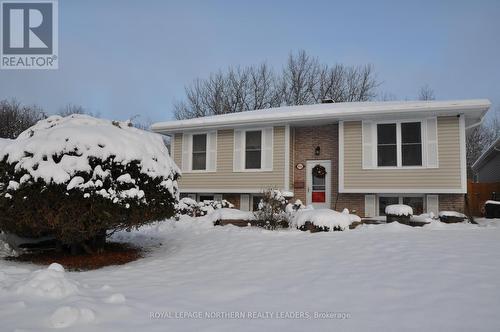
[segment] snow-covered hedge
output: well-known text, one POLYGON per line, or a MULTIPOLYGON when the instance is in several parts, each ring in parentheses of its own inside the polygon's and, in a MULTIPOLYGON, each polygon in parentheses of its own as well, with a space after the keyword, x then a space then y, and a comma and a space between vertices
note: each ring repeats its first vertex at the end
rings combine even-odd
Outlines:
POLYGON ((206 200, 202 202, 198 202, 188 197, 183 197, 176 205, 176 211, 177 215, 187 215, 193 217, 204 216, 218 209, 227 208, 234 208, 233 204, 226 200, 217 201, 213 200, 206 200))
POLYGON ((320 230, 327 231, 341 231, 347 229, 352 222, 357 220, 348 213, 341 213, 333 210, 327 209, 308 210, 308 209, 298 211, 291 216, 291 225, 302 230, 308 222, 320 230))
POLYGON ((178 198, 177 180, 181 172, 171 159, 161 136, 132 127, 130 123, 104 120, 84 115, 72 115, 67 117, 53 116, 43 120, 0 147, 0 225, 0 229, 19 234, 37 236, 45 234, 53 235, 64 243, 81 242, 92 238, 108 229, 132 228, 154 220, 170 217, 174 212, 174 205, 178 198))
POLYGON ((465 218, 467 217, 463 214, 455 211, 440 211, 438 215, 440 217, 452 217, 461 218, 465 218))

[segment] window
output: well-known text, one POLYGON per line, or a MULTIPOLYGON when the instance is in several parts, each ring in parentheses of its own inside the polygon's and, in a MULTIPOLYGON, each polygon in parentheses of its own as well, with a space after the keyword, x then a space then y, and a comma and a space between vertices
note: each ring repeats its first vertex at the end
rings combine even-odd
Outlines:
POLYGON ((402 162, 402 166, 422 166, 422 147, 421 126, 421 122, 412 122, 410 123, 401 123, 402 162))
POLYGON ((207 134, 197 134, 192 136, 193 145, 192 152, 192 170, 206 170, 207 150, 207 134))
POLYGON ((385 214, 385 209, 388 205, 397 204, 402 204, 410 206, 413 210, 413 215, 421 215, 424 211, 424 196, 379 196, 378 199, 379 211, 379 215, 384 216, 385 214))
POLYGON ((262 195, 252 195, 252 211, 258 211, 259 207, 259 204, 263 197, 262 195))
POLYGON ((385 214, 385 209, 388 205, 399 204, 399 197, 394 197, 382 196, 380 197, 379 198, 379 214, 380 216, 384 216, 385 214))
POLYGON ((413 214, 415 215, 419 215, 423 213, 424 211, 424 201, 422 196, 417 196, 419 197, 403 197, 403 204, 410 206, 413 210, 413 214))
POLYGON ((245 134, 245 169, 261 169, 262 142, 262 131, 247 131, 245 134))
POLYGON ((198 200, 199 202, 210 201, 214 200, 214 195, 199 195, 199 200, 198 200))
POLYGON ((389 123, 377 124, 377 165, 380 167, 422 166, 422 145, 421 122, 399 122, 395 123, 389 123))
POLYGON ((397 166, 397 141, 396 126, 395 122, 390 124, 377 124, 377 146, 378 166, 397 166))

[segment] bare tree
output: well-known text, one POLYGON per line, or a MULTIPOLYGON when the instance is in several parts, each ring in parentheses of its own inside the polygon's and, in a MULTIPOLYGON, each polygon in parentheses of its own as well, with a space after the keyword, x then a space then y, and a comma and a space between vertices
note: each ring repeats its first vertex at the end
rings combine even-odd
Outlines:
POLYGON ((59 115, 64 117, 67 116, 74 114, 84 114, 89 115, 95 117, 99 117, 99 113, 94 113, 83 107, 83 106, 70 103, 69 103, 59 109, 57 113, 59 115))
POLYGON ((331 99, 336 102, 372 100, 375 96, 375 90, 378 85, 372 66, 346 66, 338 64, 331 67, 325 64, 320 64, 319 59, 309 56, 304 50, 296 53, 290 53, 287 63, 278 74, 265 63, 255 66, 230 68, 224 72, 220 71, 211 75, 206 79, 196 79, 192 84, 185 88, 186 94, 185 100, 174 103, 174 112, 177 119, 183 119, 269 108, 284 105, 298 105, 318 103, 325 99, 331 99))
POLYGON ((434 90, 428 85, 426 84, 420 88, 418 95, 418 100, 426 101, 429 100, 435 100, 434 90))
POLYGON ((478 126, 470 130, 467 134, 466 139, 467 173, 468 178, 471 178, 473 174, 471 167, 474 163, 481 155, 500 135, 500 108, 498 108, 490 114, 489 113, 484 122, 478 126))
POLYGON ((31 106, 22 105, 15 99, 9 100, 0 100, 0 137, 14 139, 22 132, 32 126, 40 120, 45 118, 46 116, 44 112, 40 107, 35 105, 31 106))

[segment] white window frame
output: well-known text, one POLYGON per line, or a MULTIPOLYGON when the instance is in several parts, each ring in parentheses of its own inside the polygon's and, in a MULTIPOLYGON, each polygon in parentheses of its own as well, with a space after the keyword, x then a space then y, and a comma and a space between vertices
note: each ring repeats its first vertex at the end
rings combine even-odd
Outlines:
POLYGON ((246 128, 240 129, 242 137, 241 138, 242 142, 241 149, 242 147, 241 154, 241 169, 237 171, 232 172, 246 172, 250 173, 255 172, 268 172, 273 171, 274 163, 274 127, 257 127, 255 128, 246 128), (261 168, 251 169, 246 169, 246 132, 259 131, 261 132, 261 168), (270 143, 271 149, 271 156, 270 163, 271 167, 267 168, 263 167, 265 163, 265 153, 264 144, 270 143), (265 142, 264 135, 264 129, 270 129, 272 134, 271 137, 271 142, 265 142))
POLYGON ((426 163, 426 140, 424 124, 424 119, 405 119, 403 120, 392 120, 378 121, 374 122, 374 127, 375 131, 374 136, 374 152, 375 160, 373 168, 380 169, 418 169, 427 168, 426 163), (422 165, 408 166, 402 166, 402 140, 401 123, 413 123, 415 122, 419 122, 421 127, 421 157, 422 165), (396 142, 397 162, 396 166, 378 166, 378 124, 396 124, 396 142))
POLYGON ((205 132, 201 133, 189 133, 190 136, 191 134, 191 145, 189 153, 190 153, 191 163, 191 167, 190 172, 194 173, 199 172, 207 172, 208 170, 208 155, 209 151, 208 140, 208 132, 205 132), (193 167, 194 157, 193 159, 194 149, 194 136, 197 135, 205 135, 206 144, 205 151, 205 169, 194 170, 193 167))
POLYGON ((264 159, 263 138, 264 134, 263 127, 262 129, 258 128, 260 129, 246 129, 242 131, 243 133, 242 140, 243 144, 242 157, 242 166, 243 171, 251 172, 254 171, 262 171, 263 167, 264 159), (260 157, 260 168, 252 168, 250 169, 246 168, 246 151, 247 153, 246 144, 246 138, 247 132, 260 132, 261 136, 260 157))
POLYGON ((215 169, 212 170, 208 168, 209 166, 209 155, 210 151, 209 140, 209 135, 213 132, 211 131, 185 132, 183 134, 182 139, 184 140, 187 134, 191 136, 191 144, 189 147, 189 154, 190 162, 189 169, 183 171, 183 173, 213 173, 217 171, 217 148, 218 132, 219 131, 215 130, 215 159, 216 157, 215 164, 215 169), (206 160, 205 169, 201 170, 193 170, 193 135, 206 135, 206 160))

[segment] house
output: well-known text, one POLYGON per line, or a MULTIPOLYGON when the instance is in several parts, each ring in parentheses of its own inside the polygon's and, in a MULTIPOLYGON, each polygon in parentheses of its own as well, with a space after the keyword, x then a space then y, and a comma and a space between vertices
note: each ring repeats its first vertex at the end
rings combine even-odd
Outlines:
POLYGON ((358 102, 348 103, 329 103, 275 108, 191 119, 157 123, 152 126, 152 131, 171 136, 172 156, 183 172, 179 186, 183 195, 199 200, 225 198, 243 210, 255 210, 264 189, 274 188, 293 192, 295 198, 319 208, 348 209, 362 216, 382 215, 388 204, 401 203, 411 205, 416 213, 444 210, 463 211, 466 182, 466 159, 465 138, 466 130, 478 125, 490 106, 489 100, 460 100, 453 101, 358 102))
POLYGON ((474 173, 475 182, 500 182, 500 136, 492 145, 488 147, 485 151, 472 166, 472 169, 474 173))

